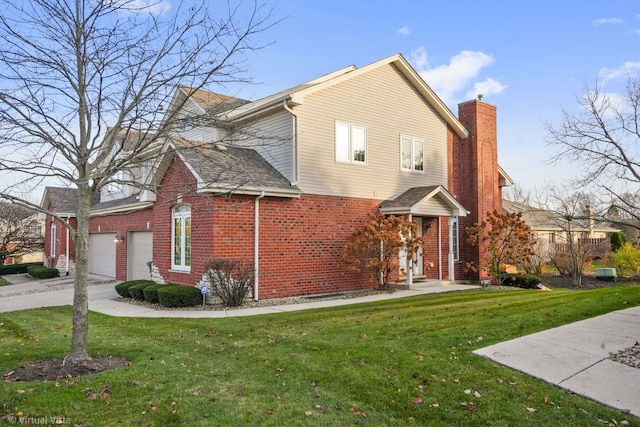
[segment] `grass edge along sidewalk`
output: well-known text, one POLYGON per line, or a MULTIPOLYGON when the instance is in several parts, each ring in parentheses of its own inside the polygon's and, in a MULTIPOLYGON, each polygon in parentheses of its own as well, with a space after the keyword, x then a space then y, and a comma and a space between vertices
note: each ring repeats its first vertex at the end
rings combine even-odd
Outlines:
MULTIPOLYGON (((638 419, 494 363, 471 353, 477 348, 613 311, 640 305, 640 286, 630 286, 586 291, 467 291, 272 315, 222 319, 149 319, 117 318, 91 312, 90 354, 129 358, 129 367, 80 378, 62 378, 49 382, 3 383, 0 401, 0 419, 18 415, 35 418, 58 417, 74 426, 138 425, 159 426, 184 425, 196 426, 219 425, 267 426, 292 425, 509 425, 599 425, 603 423, 640 425, 638 419)), ((57 307, 0 314, 1 373, 7 372, 30 361, 63 357, 70 346, 70 307, 57 307)))

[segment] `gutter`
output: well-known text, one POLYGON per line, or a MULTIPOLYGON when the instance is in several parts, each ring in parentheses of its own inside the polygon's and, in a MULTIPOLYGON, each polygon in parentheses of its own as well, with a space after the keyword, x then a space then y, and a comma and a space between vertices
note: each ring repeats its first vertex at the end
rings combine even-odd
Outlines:
POLYGON ((259 301, 259 235, 259 209, 260 199, 265 197, 264 190, 261 194, 256 197, 254 207, 254 288, 253 292, 255 301, 259 301))

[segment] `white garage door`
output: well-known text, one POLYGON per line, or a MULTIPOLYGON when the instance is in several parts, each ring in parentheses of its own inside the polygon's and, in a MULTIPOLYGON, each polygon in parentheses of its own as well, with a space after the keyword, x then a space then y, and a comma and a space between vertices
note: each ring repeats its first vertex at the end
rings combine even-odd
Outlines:
POLYGON ((89 273, 99 275, 110 277, 115 277, 116 267, 116 243, 114 243, 115 234, 111 233, 103 233, 99 234, 89 234, 89 273))
POLYGON ((153 232, 149 231, 138 231, 134 232, 130 232, 127 246, 128 254, 128 265, 127 280, 150 279, 150 275, 149 268, 147 263, 152 261, 153 249, 153 232))

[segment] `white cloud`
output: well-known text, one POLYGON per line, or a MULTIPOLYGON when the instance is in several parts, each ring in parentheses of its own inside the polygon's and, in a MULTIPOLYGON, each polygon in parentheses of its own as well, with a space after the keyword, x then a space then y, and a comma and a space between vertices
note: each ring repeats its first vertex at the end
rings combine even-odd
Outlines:
POLYGON ((628 61, 618 67, 614 68, 604 68, 599 71, 598 74, 601 80, 601 83, 604 84, 612 80, 620 78, 625 78, 630 75, 632 76, 636 75, 636 71, 640 69, 640 62, 628 61))
POLYGON ((403 26, 397 30, 397 34, 398 33, 402 35, 406 36, 410 34, 410 30, 409 29, 407 26, 403 26))
POLYGON ((619 18, 601 18, 593 21, 593 26, 606 25, 615 24, 613 25, 622 24, 623 20, 619 18))
POLYGON ((617 112, 621 112, 625 110, 627 103, 626 98, 619 94, 611 92, 601 92, 596 96, 592 91, 583 96, 585 104, 584 109, 588 108, 589 100, 593 101, 596 107, 601 113, 603 117, 608 117, 615 116, 617 112))
POLYGON ((465 50, 452 57, 448 64, 430 68, 426 50, 422 47, 411 53, 412 61, 418 72, 425 81, 447 105, 455 102, 461 91, 467 89, 465 96, 469 98, 475 98, 478 93, 486 95, 502 93, 507 88, 495 79, 487 78, 482 81, 477 81, 482 69, 492 64, 495 60, 492 56, 482 52, 465 50), (474 89, 468 89, 471 84, 474 89))
POLYGON ((154 16, 160 16, 165 14, 171 9, 171 5, 169 0, 120 0, 119 2, 115 0, 114 4, 122 3, 121 7, 129 13, 137 14, 142 13, 150 14, 154 16))
POLYGON ((474 88, 466 93, 466 99, 472 99, 476 98, 479 93, 485 96, 496 95, 503 93, 507 86, 502 84, 496 80, 491 78, 488 78, 483 81, 474 83, 474 88))

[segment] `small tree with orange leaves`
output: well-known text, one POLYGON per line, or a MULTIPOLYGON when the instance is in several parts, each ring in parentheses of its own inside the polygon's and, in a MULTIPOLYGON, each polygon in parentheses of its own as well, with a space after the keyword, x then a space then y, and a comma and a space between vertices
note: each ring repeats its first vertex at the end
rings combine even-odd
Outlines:
POLYGON ((508 274, 503 267, 508 264, 519 266, 530 260, 536 241, 530 227, 522 220, 520 212, 514 213, 500 213, 495 210, 488 213, 485 219, 465 229, 468 235, 467 240, 471 245, 485 245, 489 256, 485 261, 478 265, 467 263, 467 267, 472 270, 477 271, 481 268, 486 268, 490 277, 494 280, 496 284, 501 285, 508 274))
POLYGON ((408 257, 413 258, 423 244, 423 238, 417 235, 417 225, 404 216, 385 215, 380 212, 376 214, 370 214, 370 220, 363 228, 356 231, 350 236, 344 249, 342 257, 343 261, 349 264, 353 270, 359 272, 368 268, 373 270, 380 284, 380 289, 387 289, 391 273, 398 264, 400 248, 405 248, 408 257))

